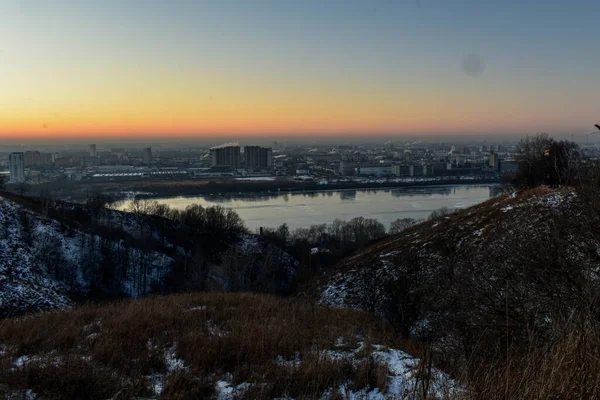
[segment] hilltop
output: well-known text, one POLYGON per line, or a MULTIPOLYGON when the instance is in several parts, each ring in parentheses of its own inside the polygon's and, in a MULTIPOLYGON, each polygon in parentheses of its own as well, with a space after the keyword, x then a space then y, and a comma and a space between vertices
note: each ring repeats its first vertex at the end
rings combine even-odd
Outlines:
POLYGON ((597 303, 600 289, 600 209, 597 196, 589 189, 552 189, 542 187, 503 195, 478 205, 452 213, 446 213, 393 236, 385 238, 339 263, 334 269, 316 279, 317 297, 322 304, 373 311, 399 327, 406 335, 432 344, 444 354, 444 358, 477 364, 478 360, 489 360, 509 347, 527 346, 533 339, 543 341, 562 327, 584 315, 597 303))

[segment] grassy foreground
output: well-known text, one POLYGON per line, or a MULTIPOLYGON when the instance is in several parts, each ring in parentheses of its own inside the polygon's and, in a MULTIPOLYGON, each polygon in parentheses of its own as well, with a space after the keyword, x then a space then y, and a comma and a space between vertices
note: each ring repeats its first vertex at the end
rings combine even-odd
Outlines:
POLYGON ((33 393, 41 398, 191 398, 209 398, 217 395, 218 386, 226 385, 232 398, 272 398, 286 396, 297 398, 340 397, 338 389, 342 384, 349 391, 378 391, 382 394, 387 393, 389 372, 387 364, 376 360, 370 355, 374 349, 391 348, 418 351, 418 347, 402 339, 380 320, 365 312, 339 309, 334 310, 296 301, 255 294, 237 294, 205 293, 159 297, 101 305, 89 305, 69 311, 44 313, 0 322, 0 396, 18 398, 33 393), (335 356, 343 351, 351 351, 351 358, 335 356))
POLYGON ((197 293, 148 298, 101 305, 89 305, 67 311, 42 313, 0 321, 0 397, 10 399, 202 399, 207 398, 230 399, 314 398, 329 399, 524 399, 600 398, 600 334, 588 315, 586 324, 575 323, 560 326, 542 343, 532 339, 528 352, 506 347, 506 358, 474 370, 454 371, 462 386, 447 383, 450 379, 432 367, 419 344, 402 338, 398 333, 372 314, 350 309, 330 309, 297 300, 256 294, 197 293), (386 354, 403 356, 381 359, 386 354))

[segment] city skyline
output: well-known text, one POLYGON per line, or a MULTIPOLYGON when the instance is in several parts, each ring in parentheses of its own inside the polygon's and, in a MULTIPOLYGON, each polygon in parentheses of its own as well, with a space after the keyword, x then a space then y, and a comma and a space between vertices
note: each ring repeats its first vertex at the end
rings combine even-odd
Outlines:
POLYGON ((432 136, 517 137, 543 131, 558 136, 584 135, 598 118, 600 83, 596 76, 600 57, 594 50, 600 35, 592 29, 600 13, 600 6, 591 1, 546 1, 542 7, 532 1, 506 1, 490 4, 473 1, 414 0, 405 2, 307 1, 298 4, 269 1, 244 2, 180 1, 176 3, 120 1, 13 1, 0 2, 0 36, 5 39, 0 51, 0 72, 4 76, 0 92, 0 138, 7 141, 92 140, 194 138, 221 140, 256 137, 288 138, 316 140, 326 137, 397 136, 432 136))

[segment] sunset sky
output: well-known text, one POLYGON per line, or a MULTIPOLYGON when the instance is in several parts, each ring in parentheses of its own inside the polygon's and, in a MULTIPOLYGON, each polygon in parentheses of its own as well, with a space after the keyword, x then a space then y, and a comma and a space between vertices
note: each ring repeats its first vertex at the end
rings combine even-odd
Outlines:
POLYGON ((159 0, 0 0, 0 138, 193 137, 294 136, 349 135, 464 135, 518 135, 544 131, 553 134, 583 134, 600 121, 600 1, 482 0, 319 0, 159 0))

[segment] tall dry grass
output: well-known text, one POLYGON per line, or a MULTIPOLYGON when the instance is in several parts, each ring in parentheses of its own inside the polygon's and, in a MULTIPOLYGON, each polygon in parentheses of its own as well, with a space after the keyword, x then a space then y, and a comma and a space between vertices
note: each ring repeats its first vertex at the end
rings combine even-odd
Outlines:
POLYGON ((271 398, 285 396, 304 398, 320 397, 328 388, 350 383, 353 389, 372 388, 386 389, 387 366, 375 363, 368 350, 357 356, 356 361, 328 359, 322 356, 324 350, 345 348, 357 349, 362 341, 418 352, 420 346, 402 339, 385 323, 370 314, 354 310, 331 310, 308 303, 256 294, 238 294, 204 293, 159 297, 101 305, 89 305, 69 311, 38 314, 18 319, 2 321, 0 328, 0 394, 6 395, 28 389, 45 398, 116 398, 153 397, 153 376, 163 376, 161 398, 205 398, 213 394, 216 381, 227 378, 234 384, 245 382, 255 383, 244 396, 248 398, 271 398), (171 351, 172 357, 183 360, 185 367, 174 369, 165 354, 171 351), (18 368, 14 363, 25 354, 29 359, 18 368), (294 364, 295 359, 301 359, 302 363, 294 364))
POLYGON ((469 389, 468 397, 475 400, 484 399, 498 400, 513 399, 600 399, 600 326, 594 314, 579 315, 575 318, 559 324, 553 329, 552 333, 544 338, 531 338, 528 342, 506 347, 503 351, 505 354, 494 359, 490 359, 488 364, 472 370, 466 374, 465 381, 469 389))

